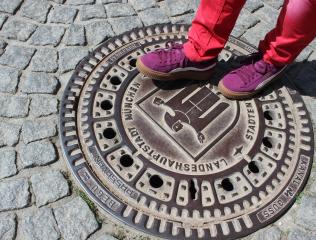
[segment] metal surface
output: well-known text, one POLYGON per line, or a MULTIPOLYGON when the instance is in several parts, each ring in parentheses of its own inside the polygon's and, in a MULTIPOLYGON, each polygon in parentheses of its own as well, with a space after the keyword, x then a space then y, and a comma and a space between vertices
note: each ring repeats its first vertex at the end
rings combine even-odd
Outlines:
POLYGON ((193 83, 186 79, 171 83, 160 83, 144 77, 134 68, 137 56, 162 46, 169 40, 184 42, 188 26, 160 25, 135 30, 111 39, 103 44, 81 62, 66 87, 61 105, 60 132, 63 149, 71 170, 81 185, 102 208, 125 223, 139 230, 167 239, 233 239, 247 235, 271 223, 284 214, 306 182, 311 168, 313 151, 313 133, 310 120, 302 99, 296 91, 281 84, 275 85, 256 98, 245 101, 231 101, 226 99, 217 91, 216 83, 228 70, 237 66, 243 60, 243 56, 256 51, 253 47, 232 37, 221 54, 217 70, 210 82, 193 83))

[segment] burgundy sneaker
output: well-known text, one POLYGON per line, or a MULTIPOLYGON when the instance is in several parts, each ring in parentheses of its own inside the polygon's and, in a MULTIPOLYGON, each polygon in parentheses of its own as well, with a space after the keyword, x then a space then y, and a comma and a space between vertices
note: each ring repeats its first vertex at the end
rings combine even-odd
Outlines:
POLYGON ((233 99, 242 99, 250 97, 257 93, 270 83, 280 77, 282 73, 286 66, 277 67, 264 61, 261 59, 251 64, 243 66, 237 69, 232 71, 223 77, 223 78, 219 83, 218 87, 220 91, 225 97, 233 99))
POLYGON ((158 49, 152 52, 146 54, 138 58, 136 64, 138 70, 143 74, 153 79, 165 81, 166 80, 175 80, 183 78, 185 79, 202 80, 207 80, 211 75, 212 71, 216 64, 217 59, 212 60, 203 62, 192 62, 185 56, 182 44, 171 42, 166 42, 166 49, 158 49))

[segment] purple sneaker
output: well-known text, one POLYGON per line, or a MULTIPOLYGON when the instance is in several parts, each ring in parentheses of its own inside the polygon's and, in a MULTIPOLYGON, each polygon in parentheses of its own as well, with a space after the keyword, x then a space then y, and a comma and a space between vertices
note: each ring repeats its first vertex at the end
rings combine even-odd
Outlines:
POLYGON ((225 97, 233 99, 242 99, 250 97, 257 93, 270 83, 280 77, 282 73, 286 66, 277 67, 264 61, 261 59, 251 64, 243 66, 237 69, 232 71, 223 77, 223 78, 219 83, 218 87, 220 91, 225 97))
POLYGON ((169 80, 175 80, 183 78, 185 79, 202 80, 207 80, 211 76, 213 68, 216 66, 217 59, 212 60, 203 62, 192 62, 185 56, 182 44, 171 42, 166 42, 166 49, 158 49, 152 52, 146 54, 137 59, 136 65, 138 70, 143 74, 151 78, 164 81, 169 80))

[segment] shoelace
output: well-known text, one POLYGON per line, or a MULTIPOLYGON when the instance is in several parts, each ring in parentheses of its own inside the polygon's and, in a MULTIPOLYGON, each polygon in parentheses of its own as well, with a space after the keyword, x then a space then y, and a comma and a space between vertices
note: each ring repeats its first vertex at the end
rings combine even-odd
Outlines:
MULTIPOLYGON (((183 45, 172 41, 167 41, 165 44, 165 48, 157 49, 153 52, 157 54, 162 62, 163 59, 172 59, 176 56, 174 56, 176 50, 181 50, 183 47, 183 45)), ((180 65, 181 67, 185 65, 187 63, 188 59, 183 55, 183 56, 180 60, 180 65)), ((172 60, 171 62, 173 62, 172 60)))

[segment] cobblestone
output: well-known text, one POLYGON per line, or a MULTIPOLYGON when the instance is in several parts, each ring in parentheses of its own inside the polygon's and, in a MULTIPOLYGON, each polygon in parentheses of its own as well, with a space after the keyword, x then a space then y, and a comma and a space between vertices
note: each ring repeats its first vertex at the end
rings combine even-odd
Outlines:
POLYGON ((101 4, 98 4, 94 5, 87 5, 83 6, 80 13, 80 17, 81 21, 86 21, 91 19, 106 18, 106 15, 104 6, 101 4))
POLYGON ((26 216, 22 218, 21 225, 21 231, 23 235, 23 239, 28 240, 37 240, 41 239, 50 240, 56 240, 60 238, 60 234, 58 230, 57 225, 52 213, 52 210, 48 208, 41 208, 34 213, 26 216))
POLYGON ((83 57, 84 57, 88 54, 88 50, 86 48, 78 47, 68 47, 70 48, 65 48, 59 51, 59 68, 61 72, 65 72, 71 70, 73 70, 83 57))
MULTIPOLYGON (((256 11, 254 14, 257 18, 259 18, 264 21, 271 26, 272 29, 275 25, 276 24, 279 13, 279 11, 274 8, 273 8, 269 6, 265 5, 265 6, 256 11)), ((264 32, 265 35, 268 32, 264 32)))
POLYGON ((1 0, 0 3, 0 12, 4 12, 13 14, 21 4, 23 0, 1 0))
POLYGON ((3 213, 1 214, 0 215, 0 239, 3 240, 12 240, 15 238, 16 232, 16 215, 13 213, 3 213))
POLYGON ((186 14, 182 15, 169 18, 171 19, 171 23, 176 24, 191 24, 192 21, 195 15, 193 14, 186 14))
POLYGON ((42 45, 40 46, 50 45, 57 46, 61 40, 62 36, 64 35, 65 29, 64 27, 56 26, 48 26, 42 25, 44 26, 39 26, 35 32, 30 39, 30 43, 34 45, 42 45))
POLYGON ((150 8, 157 6, 157 5, 155 0, 130 0, 129 2, 131 3, 136 11, 140 11, 150 8))
POLYGON ((253 240, 280 240, 281 238, 281 232, 277 227, 273 226, 274 227, 268 227, 259 231, 255 233, 253 240))
POLYGON ((115 17, 122 17, 134 15, 137 13, 135 11, 130 5, 126 4, 116 3, 113 3, 105 5, 106 12, 108 17, 112 18, 115 17))
POLYGON ((130 16, 132 17, 124 17, 109 19, 110 24, 111 24, 113 29, 116 34, 120 34, 133 29, 140 27, 144 26, 143 25, 139 18, 135 16, 130 16), (127 26, 126 22, 130 22, 129 23, 127 26))
POLYGON ((30 67, 30 69, 33 71, 52 72, 56 72, 58 68, 57 57, 57 51, 52 49, 44 48, 45 49, 41 49, 37 50, 37 51, 32 59, 30 67))
POLYGON ((91 4, 95 3, 95 0, 67 0, 67 4, 74 5, 78 5, 91 4))
POLYGON ((192 2, 191 0, 167 0, 165 1, 166 5, 166 9, 167 9, 170 16, 175 16, 183 14, 194 11, 193 7, 192 2))
POLYGON ((0 14, 0 30, 1 28, 6 20, 7 20, 7 16, 6 15, 0 14))
POLYGON ((36 117, 46 116, 55 113, 57 113, 58 109, 57 107, 58 105, 58 101, 56 97, 55 96, 47 95, 31 95, 31 99, 30 110, 31 115, 32 115, 36 117))
POLYGON ((289 236, 288 234, 288 239, 286 240, 315 240, 316 238, 316 234, 314 233, 309 233, 302 231, 304 230, 298 229, 297 228, 295 229, 290 231, 289 236))
POLYGON ((59 23, 68 24, 73 22, 77 13, 77 10, 73 8, 61 6, 55 6, 51 11, 50 18, 50 22, 55 23, 59 23))
POLYGON ((0 211, 17 209, 25 207, 29 204, 30 200, 29 185, 27 179, 15 179, 17 180, 6 181, 0 182, 0 211))
POLYGON ((26 47, 12 45, 8 45, 10 46, 6 47, 6 51, 1 55, 0 60, 0 64, 13 67, 20 69, 24 69, 29 63, 35 51, 35 49, 26 47))
POLYGON ((96 240, 118 240, 118 239, 112 236, 105 234, 107 235, 103 235, 97 238, 96 240))
POLYGON ((42 23, 46 21, 47 15, 51 7, 51 5, 47 2, 49 1, 41 0, 26 0, 21 9, 21 16, 29 18, 42 23))
MULTIPOLYGON (((28 120, 23 123, 22 130, 22 136, 24 144, 34 141, 50 137, 55 135, 56 133, 56 125, 53 121, 49 121, 44 119, 39 119, 35 120, 28 120)), ((35 148, 34 151, 36 150, 35 148)))
POLYGON ((99 226, 93 214, 86 203, 82 199, 78 197, 67 203, 61 207, 55 209, 54 212, 59 228, 62 234, 62 237, 66 240, 82 240, 87 238, 91 234, 97 230, 99 226))
POLYGON ((0 107, 1 105, 0 112, 0 116, 3 117, 10 117, 8 118, 15 117, 23 117, 27 116, 28 112, 28 110, 29 100, 27 96, 4 95, 0 95, 0 107))
MULTIPOLYGON (((15 165, 16 159, 16 152, 12 149, 0 149, 0 179, 12 176, 16 174, 17 172, 16 163, 15 165)), ((1 237, 1 233, 0 235, 1 237)))
POLYGON ((26 145, 23 145, 20 150, 20 156, 23 169, 24 168, 47 165, 57 160, 56 152, 52 143, 47 140, 42 140, 44 141, 38 141, 30 143, 26 145))
POLYGON ((253 0, 247 0, 245 4, 245 9, 246 9, 251 12, 253 13, 254 12, 260 8, 264 6, 265 5, 261 2, 263 1, 253 0))
POLYGON ((106 21, 99 21, 87 25, 85 29, 86 29, 86 35, 88 44, 94 46, 102 42, 108 38, 114 35, 113 31, 112 30, 113 24, 111 28, 110 24, 106 21))
POLYGON ((55 201, 69 194, 69 187, 67 181, 62 174, 58 171, 47 171, 49 172, 45 172, 37 174, 32 176, 31 179, 32 188, 34 192, 36 201, 36 205, 39 207, 55 201))
POLYGON ((139 15, 141 19, 145 26, 154 25, 152 24, 158 23, 163 24, 161 23, 166 23, 170 22, 170 21, 167 16, 161 9, 157 8, 152 8, 139 12, 139 15))
POLYGON ((21 72, 13 68, 6 67, 0 66, 0 92, 11 93, 15 93, 18 82, 19 77, 21 72))
POLYGON ((85 35, 84 27, 81 25, 71 25, 68 31, 67 36, 65 42, 66 45, 72 46, 81 45, 85 45, 86 40, 85 35))
POLYGON ((297 219, 297 223, 301 226, 306 228, 310 230, 316 231, 316 198, 308 197, 309 196, 304 196, 300 207, 298 211, 297 219))
POLYGON ((284 2, 283 0, 263 0, 263 1, 276 9, 280 9, 284 2))
POLYGON ((34 24, 27 22, 18 20, 14 20, 12 21, 8 21, 4 26, 1 32, 1 36, 2 36, 8 39, 13 39, 21 41, 27 41, 33 32, 36 30, 37 26, 34 24))
POLYGON ((30 72, 23 76, 21 78, 20 87, 23 93, 53 93, 56 91, 58 84, 58 80, 52 75, 46 73, 38 72, 30 72))
POLYGON ((0 137, 1 135, 0 142, 0 147, 5 146, 12 146, 16 145, 19 139, 20 129, 21 129, 20 125, 15 124, 6 122, 1 120, 0 123, 0 137))

